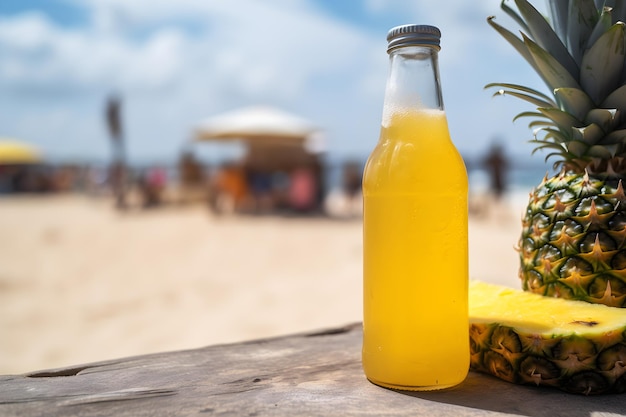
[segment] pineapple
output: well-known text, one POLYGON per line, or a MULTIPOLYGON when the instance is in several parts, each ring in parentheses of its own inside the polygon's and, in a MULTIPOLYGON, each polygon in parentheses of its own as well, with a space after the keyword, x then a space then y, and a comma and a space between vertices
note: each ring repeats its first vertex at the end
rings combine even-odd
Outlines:
POLYGON ((615 308, 573 300, 551 298, 500 286, 475 281, 470 283, 469 293, 471 368, 477 371, 488 373, 507 381, 522 384, 556 387, 571 393, 588 394, 621 393, 626 391, 626 309, 615 308))
POLYGON ((550 22, 526 0, 514 0, 518 11, 508 6, 505 0, 500 6, 522 26, 521 38, 496 23, 493 16, 487 20, 528 62, 549 87, 549 96, 526 86, 504 83, 489 84, 485 88, 497 88, 496 95, 510 95, 531 103, 537 110, 520 113, 517 117, 532 117, 530 125, 535 131, 536 150, 549 150, 546 159, 554 158, 558 174, 543 181, 531 194, 523 220, 523 228, 518 247, 521 262, 520 275, 523 290, 549 296, 566 298, 626 308, 626 197, 624 192, 626 173, 626 30, 626 2, 622 0, 550 0, 550 22))

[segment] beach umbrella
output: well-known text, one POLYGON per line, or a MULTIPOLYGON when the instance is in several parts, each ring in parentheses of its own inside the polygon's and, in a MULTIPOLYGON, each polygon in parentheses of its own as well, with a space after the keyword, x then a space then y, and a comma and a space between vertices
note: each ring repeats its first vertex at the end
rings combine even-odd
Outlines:
POLYGON ((19 164, 32 164, 41 162, 42 158, 41 152, 34 146, 17 140, 0 138, 0 164, 4 165, 19 164))
POLYGON ((199 122, 195 129, 194 138, 200 141, 221 141, 238 140, 253 145, 304 145, 308 138, 320 130, 310 122, 300 117, 272 107, 262 106, 254 106, 240 109, 210 117, 199 122))

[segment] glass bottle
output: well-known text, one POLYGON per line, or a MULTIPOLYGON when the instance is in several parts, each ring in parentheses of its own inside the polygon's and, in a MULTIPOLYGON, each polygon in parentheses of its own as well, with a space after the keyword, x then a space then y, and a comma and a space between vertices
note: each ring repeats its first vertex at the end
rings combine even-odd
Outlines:
POLYGON ((469 367, 468 271, 468 182, 464 162, 451 140, 441 94, 438 64, 438 53, 440 49, 440 30, 434 26, 406 25, 391 29, 387 37, 390 71, 387 81, 379 142, 368 159, 363 176, 364 211, 363 216, 363 280, 364 302, 362 362, 366 376, 373 383, 390 388, 406 390, 433 390, 453 386, 465 380, 469 367))

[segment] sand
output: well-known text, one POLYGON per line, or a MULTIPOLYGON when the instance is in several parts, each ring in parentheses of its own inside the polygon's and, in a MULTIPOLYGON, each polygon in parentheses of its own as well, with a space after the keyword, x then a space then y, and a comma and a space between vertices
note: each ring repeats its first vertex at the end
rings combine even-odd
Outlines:
MULTIPOLYGON (((301 218, 238 216, 215 217, 203 205, 171 206, 121 213, 113 209, 110 199, 76 195, 0 197, 0 374, 14 374, 155 352, 194 348, 215 344, 234 342, 343 325, 361 320, 361 219, 301 218)), ((516 242, 520 228, 521 199, 511 199, 483 216, 471 215, 470 220, 470 277, 518 288, 516 242)))

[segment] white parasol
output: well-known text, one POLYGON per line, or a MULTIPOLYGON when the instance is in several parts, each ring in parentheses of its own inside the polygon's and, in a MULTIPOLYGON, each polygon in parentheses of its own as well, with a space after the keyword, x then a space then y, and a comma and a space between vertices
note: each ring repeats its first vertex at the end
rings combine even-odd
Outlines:
POLYGON ((315 136, 319 129, 307 120, 275 108, 263 106, 256 106, 243 108, 211 117, 200 122, 196 127, 194 133, 194 138, 201 141, 208 140, 240 140, 252 145, 296 145, 301 146, 306 145, 307 140, 315 136))

